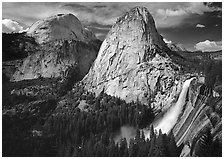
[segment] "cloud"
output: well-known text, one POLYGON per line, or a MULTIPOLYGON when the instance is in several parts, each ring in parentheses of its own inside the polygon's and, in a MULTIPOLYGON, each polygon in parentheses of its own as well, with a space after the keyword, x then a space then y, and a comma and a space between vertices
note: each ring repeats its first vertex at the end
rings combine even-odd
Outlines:
POLYGON ((206 25, 198 24, 195 26, 198 28, 204 28, 205 26, 206 25))
POLYGON ((68 10, 74 14, 76 16, 83 22, 86 24, 95 23, 97 23, 103 25, 112 25, 116 22, 117 18, 123 14, 126 10, 130 10, 126 8, 128 8, 128 4, 127 6, 123 5, 128 3, 114 3, 110 2, 112 3, 80 3, 75 5, 72 3, 67 4, 63 5, 63 3, 60 8, 63 9, 68 10))
POLYGON ((167 44, 171 44, 173 42, 170 40, 168 40, 164 38, 163 37, 163 41, 167 44))
POLYGON ((155 16, 157 20, 156 23, 159 28, 169 28, 173 27, 173 28, 181 26, 184 24, 195 24, 195 22, 193 21, 187 21, 188 18, 193 16, 196 15, 202 15, 206 12, 209 12, 220 11, 220 8, 210 5, 210 3, 196 2, 193 2, 189 3, 184 3, 175 7, 165 8, 161 9, 157 9, 155 16))
POLYGON ((105 38, 106 34, 102 33, 95 33, 95 36, 99 39, 103 41, 105 38))
POLYGON ((166 9, 158 9, 157 12, 158 14, 166 17, 173 16, 180 16, 186 14, 186 12, 184 10, 180 9, 176 10, 166 9))
POLYGON ((206 40, 202 42, 197 43, 195 46, 194 46, 196 50, 199 50, 204 52, 207 51, 215 51, 222 50, 222 42, 220 41, 216 42, 214 41, 206 40))
POLYGON ((27 32, 29 29, 29 27, 20 31, 18 32, 20 33, 27 32))
POLYGON ((212 12, 218 10, 220 10, 215 7, 209 7, 209 5, 206 5, 202 2, 191 2, 186 5, 182 6, 178 6, 178 8, 168 9, 158 9, 157 12, 159 14, 167 17, 172 16, 170 17, 175 16, 181 16, 191 14, 197 14, 201 15, 205 13, 206 12, 212 12))
MULTIPOLYGON (((78 17, 81 22, 88 23, 98 23, 104 25, 112 25, 116 22, 117 18, 127 11, 136 6, 143 6, 148 8, 151 14, 155 15, 157 9, 162 8, 160 9, 176 7, 178 5, 182 5, 186 3, 158 3, 152 2, 148 3, 144 2, 108 2, 73 2, 61 3, 63 2, 58 3, 54 2, 48 3, 38 2, 32 3, 26 2, 28 3, 11 3, 3 2, 2 12, 3 18, 13 19, 17 21, 21 21, 29 26, 36 21, 40 19, 46 18, 55 14, 62 13, 71 13, 78 17)), ((155 16, 156 21, 160 19, 156 19, 157 17, 155 16)))
POLYGON ((6 33, 14 32, 18 32, 23 30, 23 27, 17 22, 10 19, 3 19, 2 22, 3 28, 3 32, 8 32, 6 33))
POLYGON ((220 10, 220 8, 215 5, 214 7, 213 3, 207 3, 207 4, 199 2, 190 3, 186 2, 162 2, 164 3, 156 2, 108 2, 70 2, 64 3, 60 2, 42 3, 44 2, 28 3, 12 3, 2 2, 3 8, 2 12, 3 18, 13 19, 17 21, 22 21, 28 26, 29 26, 36 21, 59 13, 71 13, 78 17, 82 23, 87 25, 93 23, 97 23, 103 25, 112 25, 116 22, 117 18, 127 11, 136 6, 142 6, 147 7, 150 12, 153 16, 155 20, 157 28, 173 28, 182 26, 184 24, 188 23, 193 26, 200 22, 196 21, 191 21, 186 19, 193 14, 203 15, 206 12, 210 12, 220 10))

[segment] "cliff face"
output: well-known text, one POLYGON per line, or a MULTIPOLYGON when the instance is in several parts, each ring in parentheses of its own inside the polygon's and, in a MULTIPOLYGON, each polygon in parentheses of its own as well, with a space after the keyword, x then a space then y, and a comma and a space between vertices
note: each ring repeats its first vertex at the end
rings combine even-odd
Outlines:
POLYGON ((211 146, 207 144, 203 135, 206 134, 206 131, 209 130, 211 131, 211 141, 221 141, 222 135, 221 123, 222 119, 221 106, 221 101, 222 101, 221 97, 213 97, 208 94, 208 90, 205 85, 196 82, 189 88, 188 96, 185 107, 182 113, 179 117, 179 119, 175 126, 174 125, 173 132, 178 146, 182 145, 180 144, 186 145, 182 152, 181 156, 199 156, 194 152, 201 146, 197 146, 199 142, 203 141, 205 146, 211 146))
POLYGON ((97 57, 89 73, 85 77, 83 81, 86 83, 86 89, 95 92, 97 96, 102 91, 110 95, 119 97, 129 102, 133 100, 138 100, 145 104, 148 104, 148 99, 153 99, 152 104, 157 110, 165 109, 169 107, 176 97, 180 92, 182 82, 178 76, 179 70, 179 66, 173 62, 172 57, 174 56, 169 49, 158 32, 157 32, 153 18, 146 8, 142 7, 135 7, 118 19, 116 23, 112 28, 103 42, 97 57))
POLYGON ((95 38, 93 34, 83 28, 80 22, 74 15, 69 14, 67 15, 59 15, 48 18, 37 22, 32 25, 26 34, 33 37, 39 45, 38 49, 33 53, 24 59, 21 65, 18 69, 13 75, 10 81, 18 81, 26 79, 35 79, 39 77, 49 78, 54 77, 62 77, 67 75, 71 71, 75 72, 78 78, 81 79, 88 71, 91 66, 97 55, 98 50, 100 46, 101 42, 95 38))

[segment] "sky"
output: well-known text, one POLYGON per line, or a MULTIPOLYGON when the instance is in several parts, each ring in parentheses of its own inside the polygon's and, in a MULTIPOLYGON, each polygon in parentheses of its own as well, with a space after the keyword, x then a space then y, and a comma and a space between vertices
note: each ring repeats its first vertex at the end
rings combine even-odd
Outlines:
POLYGON ((167 43, 176 43, 191 51, 197 50, 206 51, 214 51, 222 49, 222 3, 220 2, 213 3, 193 2, 119 2, 69 2, 65 3, 61 2, 2 2, 2 32, 20 32, 27 29, 31 25, 39 19, 43 19, 56 14, 63 13, 72 13, 81 21, 83 25, 94 32, 99 39, 103 40, 112 26, 116 21, 117 18, 135 6, 143 6, 147 8, 154 18, 158 32, 162 35, 167 43))

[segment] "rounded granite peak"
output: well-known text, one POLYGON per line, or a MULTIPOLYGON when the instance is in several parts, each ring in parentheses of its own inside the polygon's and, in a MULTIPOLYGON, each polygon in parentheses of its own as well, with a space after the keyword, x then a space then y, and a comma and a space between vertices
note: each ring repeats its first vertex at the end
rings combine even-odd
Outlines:
POLYGON ((63 13, 59 13, 57 14, 52 16, 46 19, 52 18, 56 18, 63 19, 64 18, 75 19, 79 21, 79 20, 76 16, 71 13, 65 13, 67 14, 63 13))
POLYGON ((77 17, 70 13, 68 14, 60 14, 54 15, 36 22, 31 26, 27 32, 28 35, 34 37, 37 42, 41 44, 57 40, 76 40, 80 41, 87 42, 91 40, 96 39, 95 35, 91 32, 83 27, 81 23, 77 17))

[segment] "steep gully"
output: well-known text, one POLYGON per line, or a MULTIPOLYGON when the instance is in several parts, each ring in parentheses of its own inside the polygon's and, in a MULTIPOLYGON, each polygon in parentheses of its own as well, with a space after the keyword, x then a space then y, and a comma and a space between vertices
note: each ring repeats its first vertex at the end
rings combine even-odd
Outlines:
MULTIPOLYGON (((180 114, 181 114, 183 107, 185 104, 187 94, 191 81, 195 79, 195 77, 193 77, 185 81, 182 87, 182 90, 177 101, 175 105, 168 110, 163 116, 152 123, 154 128, 158 133, 161 128, 162 133, 164 133, 168 134, 172 129, 176 123, 180 114)), ((120 139, 125 137, 128 141, 131 137, 132 139, 135 135, 134 131, 135 129, 131 127, 127 126, 122 126, 120 130, 120 133, 114 138, 117 143, 120 139), (125 133, 125 132, 129 132, 129 133, 125 133), (130 133, 131 131, 133 133, 130 133)), ((146 129, 143 129, 146 138, 150 138, 150 131, 148 128, 144 128, 146 129)))

